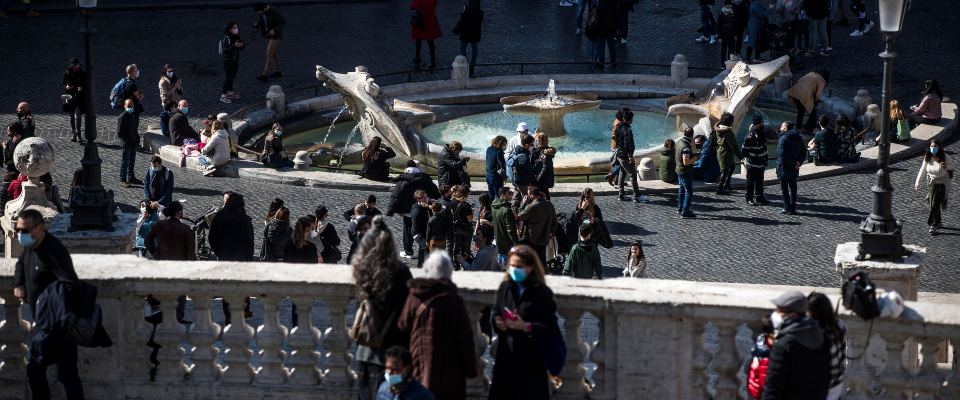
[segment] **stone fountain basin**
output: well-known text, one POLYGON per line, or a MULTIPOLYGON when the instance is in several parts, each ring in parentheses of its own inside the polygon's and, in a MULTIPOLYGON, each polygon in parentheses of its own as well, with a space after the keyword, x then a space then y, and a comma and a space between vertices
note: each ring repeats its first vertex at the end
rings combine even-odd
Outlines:
POLYGON ((500 99, 500 102, 508 113, 519 115, 561 115, 574 112, 590 111, 599 108, 600 102, 597 94, 569 94, 561 96, 569 100, 576 101, 571 104, 560 104, 546 107, 532 104, 523 104, 527 102, 543 96, 541 95, 517 96, 509 96, 500 99))

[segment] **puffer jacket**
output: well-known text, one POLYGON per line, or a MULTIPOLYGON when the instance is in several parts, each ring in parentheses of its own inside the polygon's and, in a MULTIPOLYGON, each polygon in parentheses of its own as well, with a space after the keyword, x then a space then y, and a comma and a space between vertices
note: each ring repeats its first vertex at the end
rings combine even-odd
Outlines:
POLYGON ((229 134, 224 128, 214 133, 209 141, 201 151, 202 153, 208 161, 215 166, 220 166, 228 163, 230 159, 230 145, 229 134))
POLYGON ((677 181, 678 177, 676 169, 677 168, 675 151, 674 149, 670 149, 664 146, 660 150, 660 158, 659 177, 663 182, 672 183, 677 181))
POLYGON ((831 362, 830 345, 816 320, 805 316, 785 322, 777 334, 776 342, 771 351, 762 397, 763 400, 806 399, 825 399, 828 393, 831 376, 831 362))
POLYGON ((795 167, 798 162, 802 164, 806 158, 806 150, 804 146, 802 137, 797 130, 791 130, 786 132, 780 137, 777 147, 777 175, 780 180, 786 180, 797 179, 799 175, 799 169, 795 167))
MULTIPOLYGON (((391 193, 391 197, 387 209, 386 216, 392 216, 397 213, 401 213, 406 214, 410 213, 415 202, 413 195, 417 190, 424 190, 429 198, 437 200, 440 196, 439 190, 437 186, 429 175, 418 170, 414 170, 392 179, 396 184, 391 193)), ((367 215, 370 215, 369 209, 367 215)))
POLYGON ((533 150, 534 172, 534 184, 541 189, 549 189, 554 187, 555 183, 555 176, 553 158, 554 160, 557 150, 553 147, 540 147, 533 150), (545 156, 545 160, 540 162, 541 156, 545 156))
POLYGON ((447 185, 454 186, 462 183, 460 177, 466 165, 466 161, 462 159, 457 155, 446 145, 441 151, 438 160, 438 180, 440 186, 447 185))
POLYGON ((219 45, 220 47, 222 59, 224 61, 238 61, 239 59, 240 51, 246 47, 236 47, 236 43, 240 41, 239 35, 234 39, 229 35, 225 34, 221 41, 219 45))
POLYGON ((264 239, 266 242, 263 247, 265 253, 261 256, 261 260, 270 261, 282 260, 283 253, 285 245, 291 238, 293 231, 290 225, 289 221, 282 221, 273 219, 264 227, 264 239))

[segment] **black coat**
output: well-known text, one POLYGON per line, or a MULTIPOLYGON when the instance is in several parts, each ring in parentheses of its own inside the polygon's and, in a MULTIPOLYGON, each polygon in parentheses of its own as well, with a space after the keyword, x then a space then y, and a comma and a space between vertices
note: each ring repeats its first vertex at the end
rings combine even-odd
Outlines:
POLYGON ((265 140, 263 156, 261 160, 264 165, 274 167, 278 166, 289 158, 285 156, 282 143, 282 139, 278 136, 274 136, 273 140, 265 140))
POLYGON ((830 342, 816 320, 804 316, 802 319, 785 321, 776 338, 776 343, 771 351, 762 399, 767 400, 818 400, 826 398, 831 378, 831 365, 830 342))
POLYGON ((289 221, 271 220, 264 228, 263 236, 264 244, 264 254, 261 255, 261 259, 267 261, 276 261, 282 259, 284 252, 284 248, 291 237, 293 230, 290 225, 289 221))
POLYGON ((341 242, 335 228, 332 224, 327 223, 323 231, 320 232, 320 237, 325 248, 320 253, 325 263, 335 263, 341 259, 342 259, 342 252, 336 247, 340 246, 341 242))
POLYGON ((744 32, 747 28, 749 20, 749 9, 751 4, 749 0, 742 0, 740 3, 733 6, 734 14, 736 18, 736 31, 735 35, 742 40, 743 38, 744 32))
POLYGON ((48 232, 41 243, 36 249, 25 247, 15 266, 14 287, 24 286, 27 294, 27 303, 35 313, 37 306, 37 300, 46 287, 54 282, 59 281, 64 284, 70 301, 76 302, 82 295, 81 283, 76 274, 69 251, 65 247, 58 239, 48 232))
POLYGON ((556 306, 551 289, 544 285, 538 287, 531 285, 520 295, 519 284, 511 280, 503 282, 499 286, 496 297, 496 305, 493 309, 491 317, 493 321, 502 316, 505 307, 513 311, 517 311, 523 320, 531 324, 531 332, 527 333, 517 330, 500 331, 494 324, 499 340, 489 396, 490 400, 536 400, 549 398, 548 373, 541 354, 539 341, 556 333, 557 327, 556 306))
POLYGON ((172 113, 168 124, 172 139, 172 144, 176 146, 182 146, 185 139, 193 139, 199 142, 200 140, 199 134, 190 125, 187 117, 181 110, 177 108, 172 113))
POLYGON ((122 148, 138 147, 140 143, 140 138, 137 129, 134 114, 123 111, 118 118, 118 124, 116 134, 116 136, 120 142, 122 148))
POLYGON ((240 214, 226 214, 221 210, 214 218, 208 234, 208 240, 211 248, 220 261, 254 261, 254 236, 252 223, 250 217, 240 214))
POLYGON ((717 17, 717 32, 721 37, 738 37, 742 35, 742 30, 738 30, 738 19, 735 12, 730 14, 726 14, 721 10, 717 17))
POLYGON ((391 193, 391 198, 387 208, 387 216, 392 216, 397 213, 409 214, 415 202, 413 196, 416 190, 424 190, 429 198, 437 200, 440 196, 439 189, 428 174, 421 172, 400 175, 392 180, 397 183, 391 193))
POLYGON ((97 319, 95 313, 102 315, 96 304, 97 292, 96 286, 80 281, 81 296, 73 300, 68 297, 63 282, 55 281, 44 289, 38 299, 37 310, 30 347, 30 356, 42 365, 48 366, 57 363, 62 356, 77 345, 67 339, 65 330, 71 325, 77 324, 75 318, 82 318, 96 323, 91 341, 82 345, 86 347, 109 347, 113 344, 102 325, 102 317, 97 319))
POLYGON ((64 94, 68 94, 74 97, 67 103, 63 104, 62 111, 66 112, 70 112, 79 106, 81 114, 86 112, 86 101, 85 103, 86 92, 76 90, 79 88, 84 88, 86 81, 86 72, 82 69, 75 71, 71 68, 67 68, 63 75, 62 85, 64 90, 64 94), (65 89, 68 84, 73 87, 70 89, 65 89))
POLYGON ((622 121, 617 127, 615 134, 615 138, 617 145, 616 154, 618 158, 627 159, 632 159, 635 151, 635 147, 634 136, 630 124, 622 121))
POLYGON ((412 207, 411 214, 413 235, 419 235, 426 239, 427 227, 430 217, 428 209, 417 204, 412 207))
POLYGON ((438 160, 438 180, 440 186, 447 185, 453 186, 463 183, 461 179, 461 175, 464 171, 466 161, 462 159, 457 155, 446 145, 441 151, 438 160))
POLYGON ((374 159, 369 162, 364 162, 361 172, 361 176, 367 179, 378 181, 387 181, 389 178, 389 166, 388 159, 396 157, 396 154, 392 148, 387 147, 384 149, 380 149, 374 150, 379 154, 376 154, 374 159))
POLYGON ((616 35, 619 28, 619 21, 618 0, 600 0, 596 7, 598 15, 598 22, 597 29, 593 32, 599 36, 607 36, 612 37, 616 35))
POLYGON ((556 149, 551 147, 540 147, 533 150, 534 172, 534 184, 541 189, 546 189, 553 188, 555 183, 554 158, 556 153, 556 149), (540 162, 541 156, 546 156, 544 161, 540 162))
POLYGON ((316 246, 308 240, 302 248, 298 249, 293 241, 294 240, 288 240, 282 249, 283 262, 290 263, 317 264, 318 262, 316 246))
POLYGON ((460 40, 467 43, 477 43, 481 41, 481 24, 485 13, 481 10, 477 10, 472 13, 466 6, 460 17, 460 40))

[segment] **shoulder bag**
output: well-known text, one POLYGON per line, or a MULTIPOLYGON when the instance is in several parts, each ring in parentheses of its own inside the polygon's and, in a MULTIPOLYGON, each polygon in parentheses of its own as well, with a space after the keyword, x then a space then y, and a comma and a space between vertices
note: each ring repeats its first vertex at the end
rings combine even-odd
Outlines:
MULTIPOLYGON (((551 376, 559 376, 564 366, 566 357, 566 347, 558 322, 555 326, 548 327, 553 331, 551 335, 538 341, 544 363, 548 371, 551 376)), ((535 289, 534 301, 536 302, 536 307, 538 318, 538 322, 542 322, 542 314, 541 306, 539 302, 539 291, 542 285, 538 285, 535 289)))
POLYGON ((416 10, 414 10, 411 16, 411 25, 423 30, 425 26, 423 14, 421 8, 418 7, 416 10))

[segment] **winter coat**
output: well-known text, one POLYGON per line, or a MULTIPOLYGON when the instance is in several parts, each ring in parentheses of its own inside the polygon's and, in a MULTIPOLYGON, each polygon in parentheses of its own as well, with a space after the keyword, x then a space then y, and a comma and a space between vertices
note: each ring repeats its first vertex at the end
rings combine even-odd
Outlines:
POLYGON ((211 249, 220 261, 254 261, 254 236, 252 223, 250 217, 242 214, 228 214, 220 210, 213 219, 208 235, 208 239, 211 249))
POLYGON ((700 152, 701 157, 700 160, 694 163, 693 171, 699 171, 703 176, 703 181, 713 181, 722 175, 719 164, 717 160, 716 153, 711 151, 710 146, 710 139, 706 139, 700 152))
POLYGON ((262 37, 266 39, 273 39, 278 40, 282 39, 283 29, 286 23, 284 18, 274 5, 267 4, 270 8, 257 20, 262 37), (274 30, 274 35, 269 36, 269 31, 274 30))
POLYGON ((808 113, 812 113, 823 93, 826 82, 817 72, 810 72, 804 76, 794 85, 787 91, 788 101, 791 106, 796 107, 796 101, 800 101, 808 113))
POLYGON ((413 358, 413 376, 440 399, 466 399, 466 378, 474 378, 478 375, 472 327, 464 300, 457 293, 457 286, 448 280, 426 279, 410 279, 408 283, 410 291, 397 323, 399 329, 410 337, 409 348, 413 358))
POLYGON ((81 298, 83 289, 81 281, 77 277, 70 254, 64 245, 52 234, 48 232, 37 248, 25 247, 15 265, 13 287, 23 286, 26 290, 27 302, 32 311, 36 312, 38 299, 41 294, 49 285, 58 281, 66 286, 67 293, 71 300, 75 301, 81 298))
POLYGON ((718 125, 716 133, 717 133, 717 159, 721 169, 726 169, 734 166, 735 161, 734 157, 739 160, 744 158, 740 151, 740 146, 737 145, 736 135, 730 127, 718 125))
POLYGON ((204 147, 201 152, 210 163, 216 167, 224 165, 228 163, 230 159, 230 142, 229 135, 225 129, 221 129, 214 133, 209 141, 204 147))
POLYGON ((416 202, 413 196, 416 190, 424 190, 429 198, 437 200, 440 196, 439 189, 428 174, 418 171, 401 175, 393 179, 396 184, 391 192, 391 197, 387 209, 386 216, 392 216, 397 213, 408 214, 416 202))
POLYGON ((599 0, 597 5, 598 25, 596 29, 593 33, 598 36, 610 37, 614 37, 619 29, 619 21, 618 0, 599 0))
POLYGON ((546 246, 558 223, 555 209, 552 203, 546 200, 538 199, 522 205, 516 219, 519 221, 525 221, 521 230, 520 239, 529 241, 538 246, 546 246))
POLYGON ((448 185, 453 186, 463 183, 461 180, 461 175, 463 172, 467 161, 462 159, 451 150, 448 145, 445 145, 438 158, 438 176, 439 186, 448 185))
POLYGON ((737 29, 738 25, 736 14, 732 13, 728 14, 723 12, 721 7, 721 11, 718 14, 716 19, 717 25, 717 30, 718 34, 721 38, 726 37, 739 37, 740 33, 737 29))
POLYGON ((323 259, 325 263, 335 263, 342 258, 341 252, 338 248, 341 244, 341 242, 334 226, 325 221, 321 221, 318 229, 320 233, 320 239, 323 245, 323 249, 320 251, 320 255, 323 259))
POLYGON ((415 379, 411 377, 403 388, 397 392, 393 392, 389 383, 385 381, 381 383, 377 391, 376 400, 434 400, 435 398, 432 393, 415 379))
MULTIPOLYGON (((413 278, 408 268, 398 261, 386 289, 386 293, 381 302, 373 301, 373 309, 382 315, 385 321, 395 310, 400 315, 409 294, 408 281, 413 278)), ((381 347, 373 347, 357 345, 355 360, 380 366, 385 366, 385 351, 395 345, 409 347, 409 334, 400 330, 398 324, 394 323, 388 330, 381 347)))
POLYGON ((174 176, 169 168, 162 166, 158 172, 154 172, 152 167, 148 168, 143 180, 144 198, 151 201, 156 201, 161 205, 165 207, 169 205, 172 199, 172 194, 174 186, 174 176), (157 188, 155 192, 153 190, 154 180, 157 180, 157 188))
POLYGON ((361 176, 367 179, 383 182, 389 180, 389 166, 388 159, 396 157, 396 154, 392 148, 386 146, 386 148, 373 150, 376 152, 370 162, 364 162, 361 172, 361 176))
POLYGON ((171 114, 169 122, 169 130, 171 134, 172 140, 171 144, 178 147, 183 145, 185 139, 193 139, 199 142, 200 138, 198 132, 191 127, 186 116, 180 109, 176 108, 171 114))
MULTIPOLYGON (((135 248, 140 249, 146 249, 145 242, 146 237, 155 223, 159 221, 158 212, 153 212, 147 219, 142 221, 138 221, 140 225, 139 226, 135 238, 135 248)), ((141 217, 142 220, 142 214, 141 217)))
POLYGON ((472 12, 465 6, 464 10, 461 14, 460 19, 460 41, 468 43, 477 43, 481 41, 481 24, 485 13, 481 10, 477 10, 472 12))
POLYGON ((273 219, 264 227, 263 235, 264 245, 263 244, 264 254, 261 254, 261 260, 268 261, 277 261, 282 260, 284 249, 288 241, 290 241, 293 231, 289 221, 284 221, 273 219))
POLYGON ((556 148, 550 147, 540 147, 533 150, 534 172, 534 177, 533 184, 542 189, 549 189, 554 187, 555 183, 554 163, 553 160, 556 154, 556 148), (545 156, 545 160, 541 162, 541 156, 545 156))
POLYGON ((86 95, 86 91, 78 91, 78 88, 84 88, 86 81, 86 73, 82 68, 76 71, 71 68, 67 68, 63 75, 62 85, 64 90, 64 94, 68 94, 74 97, 69 102, 62 106, 62 111, 67 112, 73 111, 76 107, 80 107, 80 112, 85 114, 86 110, 86 103, 85 99, 86 95), (72 87, 69 91, 66 87, 69 83, 72 87))
POLYGON ((264 151, 261 160, 265 166, 275 168, 288 159, 283 148, 281 136, 274 136, 273 140, 265 140, 264 147, 264 151))
POLYGON ((453 221, 447 213, 441 212, 430 217, 428 220, 426 235, 426 239, 429 240, 443 241, 447 239, 447 233, 453 230, 453 221))
POLYGON ((140 137, 137 130, 135 119, 133 114, 125 111, 118 117, 118 122, 116 136, 123 148, 135 148, 139 146, 140 142, 140 137))
POLYGON ((752 47, 757 47, 758 39, 760 37, 763 24, 767 16, 772 10, 768 7, 764 6, 762 1, 754 0, 749 7, 749 20, 747 29, 749 36, 745 46, 752 47))
POLYGON ((441 37, 442 35, 435 10, 437 4, 437 0, 413 0, 410 6, 410 10, 415 10, 420 9, 422 13, 424 26, 421 28, 411 24, 411 38, 417 40, 422 40, 431 41, 441 37))
POLYGON ((318 256, 319 252, 315 244, 309 241, 305 241, 303 248, 297 248, 295 242, 292 240, 288 240, 284 246, 281 253, 283 262, 290 263, 313 264, 319 263, 318 256))
MULTIPOLYGON (((56 364, 71 348, 74 353, 77 346, 67 339, 65 330, 68 326, 81 324, 73 321, 78 317, 85 318, 94 317, 99 308, 96 303, 97 293, 97 287, 86 282, 80 281, 80 297, 73 296, 69 297, 65 286, 61 281, 54 281, 45 288, 39 296, 34 314, 34 325, 31 330, 30 348, 31 362, 36 362, 44 366, 56 364)), ((92 337, 81 346, 87 347, 110 347, 113 343, 103 327, 102 318, 91 320, 96 322, 92 337)))
POLYGON ((678 179, 675 149, 671 149, 664 146, 660 150, 660 158, 659 177, 663 182, 672 183, 677 181, 678 179))
POLYGON ((548 374, 541 352, 540 341, 555 334, 557 329, 556 304, 553 298, 553 293, 548 286, 533 283, 529 277, 523 281, 525 289, 520 295, 520 284, 511 280, 501 282, 496 295, 496 304, 491 313, 492 320, 503 316, 504 308, 514 311, 532 327, 530 332, 515 330, 500 331, 494 323, 494 328, 499 338, 489 396, 490 400, 512 399, 519 400, 549 400, 548 374))
POLYGON ((474 256, 473 262, 465 265, 465 269, 472 271, 502 271, 497 256, 498 251, 496 245, 487 245, 479 248, 474 256))
POLYGON ((196 246, 194 233, 192 229, 178 219, 167 219, 156 222, 148 234, 145 241, 145 246, 156 260, 180 260, 185 261, 196 260, 196 246))
POLYGON ((762 398, 763 400, 804 399, 818 400, 826 398, 829 388, 831 373, 830 341, 825 340, 825 334, 821 329, 817 320, 804 316, 797 319, 785 321, 777 335, 775 344, 771 351, 762 398))
POLYGON ((573 246, 567 258, 562 271, 562 276, 572 276, 579 279, 593 279, 591 278, 602 279, 603 274, 600 254, 596 244, 580 242, 573 246))
POLYGON ((516 159, 515 164, 515 170, 513 183, 518 186, 525 186, 533 183, 535 169, 532 158, 531 151, 521 146, 517 146, 514 150, 516 159))
POLYGON ((506 170, 506 164, 504 151, 494 147, 495 146, 490 146, 486 151, 486 177, 499 177, 498 170, 502 169, 506 170))
POLYGON ((801 136, 797 130, 791 130, 786 132, 780 137, 777 147, 777 165, 776 169, 777 175, 780 180, 788 180, 797 179, 799 175, 799 168, 795 168, 798 162, 802 164, 806 159, 806 150, 801 136))
POLYGON ((756 169, 763 170, 766 168, 768 157, 765 134, 763 132, 757 133, 755 127, 751 127, 747 137, 741 147, 741 152, 744 156, 744 166, 749 169, 756 169))
POLYGON ((412 235, 416 236, 418 235, 426 241, 426 237, 427 227, 429 223, 430 213, 427 207, 424 207, 418 204, 414 204, 411 210, 410 214, 412 235))
POLYGON ((242 51, 246 47, 236 47, 236 42, 241 41, 238 34, 236 38, 232 38, 231 35, 225 34, 219 45, 222 50, 221 57, 223 61, 239 61, 239 57, 241 49, 242 51))
POLYGON ((498 254, 508 254, 510 249, 520 241, 517 235, 517 230, 516 217, 513 212, 511 203, 504 200, 499 197, 492 201, 493 215, 492 223, 494 228, 495 238, 495 243, 498 250, 498 254))
MULTIPOLYGON (((164 76, 159 80, 158 87, 161 100, 161 109, 166 110, 164 103, 171 102, 174 104, 178 104, 181 99, 182 92, 182 88, 174 89, 175 83, 172 78, 164 76)), ((177 78, 175 74, 173 78, 177 78)))
POLYGON ((617 158, 624 159, 632 159, 635 151, 635 145, 634 138, 630 124, 622 121, 617 127, 615 134, 615 140, 617 145, 616 154, 617 158))
POLYGON ((750 0, 740 0, 733 4, 733 11, 736 18, 736 34, 742 41, 744 32, 747 28, 749 19, 749 14, 750 0))
POLYGON ((804 0, 803 7, 809 19, 824 19, 828 17, 830 13, 829 4, 829 0, 804 0))

